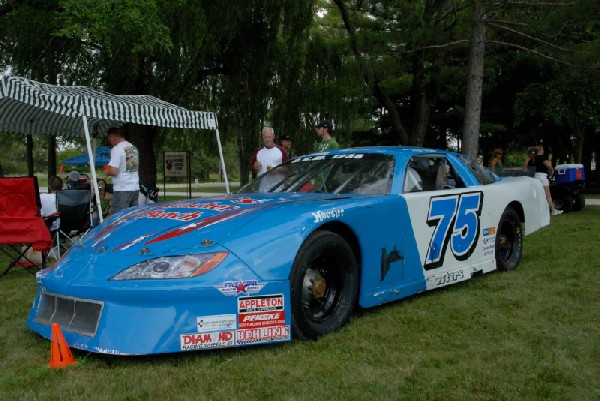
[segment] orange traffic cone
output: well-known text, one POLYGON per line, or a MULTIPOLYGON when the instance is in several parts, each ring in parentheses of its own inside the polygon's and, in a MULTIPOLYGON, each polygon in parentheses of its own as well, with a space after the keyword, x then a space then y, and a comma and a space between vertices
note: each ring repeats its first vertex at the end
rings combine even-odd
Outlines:
POLYGON ((52 323, 52 334, 51 345, 50 362, 48 367, 53 368, 64 368, 69 365, 78 362, 73 356, 69 347, 65 340, 63 335, 59 327, 58 323, 52 323))

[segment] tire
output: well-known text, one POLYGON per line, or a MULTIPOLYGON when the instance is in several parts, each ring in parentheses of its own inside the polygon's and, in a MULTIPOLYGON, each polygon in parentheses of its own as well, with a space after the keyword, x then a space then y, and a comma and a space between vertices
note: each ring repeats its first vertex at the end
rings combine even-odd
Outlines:
POLYGON ((585 205, 585 197, 583 194, 579 193, 575 195, 574 196, 574 201, 572 209, 574 211, 581 211, 585 205))
POLYGON ((523 234, 521 222, 517 213, 513 208, 507 207, 502 214, 498 226, 496 237, 496 247, 495 251, 497 270, 502 271, 508 271, 516 269, 519 265, 522 254, 523 244, 523 234))
POLYGON ((555 198, 553 195, 553 203, 555 209, 561 210, 565 213, 571 211, 574 201, 571 195, 565 191, 561 191, 555 198))
POLYGON ((327 231, 316 231, 305 241, 297 255, 289 277, 292 318, 292 329, 295 336, 304 339, 316 339, 322 336, 335 331, 347 323, 354 310, 357 301, 359 280, 359 269, 352 249, 341 236, 327 231))

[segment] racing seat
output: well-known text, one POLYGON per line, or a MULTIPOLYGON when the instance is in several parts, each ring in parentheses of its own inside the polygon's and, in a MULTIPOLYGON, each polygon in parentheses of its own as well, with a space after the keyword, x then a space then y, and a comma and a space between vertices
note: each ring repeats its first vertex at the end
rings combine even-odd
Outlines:
POLYGON ((58 233, 57 232, 58 243, 65 248, 69 248, 84 234, 88 231, 92 223, 92 214, 91 193, 89 190, 68 189, 57 192, 57 208, 60 215, 58 233))
POLYGON ((9 265, 0 275, 3 276, 16 266, 22 266, 32 273, 36 271, 38 267, 46 267, 46 252, 51 249, 52 241, 49 232, 43 219, 40 214, 41 207, 37 177, 2 177, 0 181, 0 251, 7 255, 10 259, 9 265), (41 263, 32 257, 31 251, 41 252, 41 263))

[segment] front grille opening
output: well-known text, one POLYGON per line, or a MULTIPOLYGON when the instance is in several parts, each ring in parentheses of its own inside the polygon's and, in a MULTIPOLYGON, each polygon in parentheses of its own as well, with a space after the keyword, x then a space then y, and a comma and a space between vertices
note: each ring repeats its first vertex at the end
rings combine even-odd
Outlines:
POLYGON ((65 297, 53 294, 43 293, 35 320, 35 322, 45 325, 50 326, 54 323, 58 323, 62 330, 88 336, 95 336, 97 330, 103 307, 103 303, 98 301, 89 300, 70 297, 65 297))

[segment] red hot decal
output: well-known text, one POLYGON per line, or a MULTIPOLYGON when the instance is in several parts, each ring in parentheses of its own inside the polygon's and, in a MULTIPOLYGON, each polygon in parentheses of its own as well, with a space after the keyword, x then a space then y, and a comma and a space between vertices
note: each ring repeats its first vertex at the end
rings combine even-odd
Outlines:
POLYGON ((199 205, 198 208, 219 211, 223 211, 239 209, 239 206, 231 205, 227 205, 221 204, 217 202, 212 202, 214 203, 208 203, 203 205, 199 205))
POLYGON ((154 210, 140 216, 142 218, 147 218, 168 219, 182 221, 190 221, 199 218, 202 214, 202 212, 196 212, 184 213, 173 211, 167 211, 163 209, 157 209, 159 210, 154 210))
POLYGON ((231 200, 232 203, 241 204, 257 204, 262 203, 262 201, 244 197, 242 197, 240 198, 231 200))

